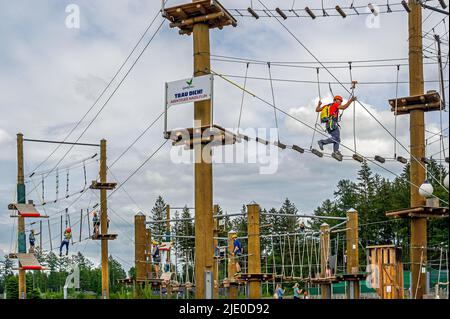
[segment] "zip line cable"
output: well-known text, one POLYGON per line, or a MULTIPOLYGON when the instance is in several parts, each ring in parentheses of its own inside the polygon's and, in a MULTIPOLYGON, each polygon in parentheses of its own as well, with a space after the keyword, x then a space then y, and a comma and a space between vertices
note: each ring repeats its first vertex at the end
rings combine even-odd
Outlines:
POLYGON ((277 132, 278 142, 280 142, 280 136, 279 132, 278 119, 277 117, 275 97, 273 84, 272 79, 271 66, 269 62, 268 64, 268 68, 270 83, 272 98, 273 103, 274 107, 274 116, 277 132))
MULTIPOLYGON (((344 89, 347 93, 351 93, 339 80, 336 76, 323 65, 320 61, 295 35, 283 22, 278 19, 275 15, 274 17, 281 26, 300 44, 318 63, 322 65, 325 69, 344 89)), ((383 123, 381 123, 379 119, 359 101, 357 101, 360 106, 394 139, 396 137, 385 127, 383 123)), ((401 142, 397 140, 399 145, 409 154, 412 160, 416 161, 418 165, 425 169, 426 169, 419 159, 416 158, 401 142)), ((448 190, 441 184, 439 180, 432 175, 431 177, 441 186, 448 192, 448 190)), ((264 3, 260 0, 257 1, 267 9, 264 3)))
MULTIPOLYGON (((322 100, 321 96, 320 81, 320 69, 318 68, 316 69, 317 75, 317 84, 318 88, 319 100, 320 102, 322 100)), ((312 150, 314 141, 315 139, 316 130, 314 130, 313 133, 312 139, 311 141, 310 150, 312 150)), ((320 114, 321 113, 317 112, 315 126, 316 129, 318 124, 319 120, 320 114)))
MULTIPOLYGON (((240 109, 239 118, 238 117, 237 133, 239 136, 240 131, 240 127, 242 114, 244 102, 245 96, 245 91, 243 91, 242 94, 240 109)), ((244 83, 244 88, 246 88, 247 83, 247 79, 249 67, 249 63, 246 64, 246 69, 244 83)))

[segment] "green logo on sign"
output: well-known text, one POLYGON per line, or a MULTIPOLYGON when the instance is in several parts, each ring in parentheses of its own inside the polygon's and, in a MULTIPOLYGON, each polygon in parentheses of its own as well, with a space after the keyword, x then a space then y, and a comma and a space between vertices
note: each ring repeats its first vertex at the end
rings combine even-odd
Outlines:
POLYGON ((191 86, 193 82, 193 78, 192 78, 188 81, 185 82, 190 86, 191 86))

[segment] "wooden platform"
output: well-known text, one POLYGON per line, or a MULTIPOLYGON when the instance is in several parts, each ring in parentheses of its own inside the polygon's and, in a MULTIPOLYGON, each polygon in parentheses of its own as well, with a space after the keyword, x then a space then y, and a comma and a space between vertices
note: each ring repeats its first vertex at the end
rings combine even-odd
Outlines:
POLYGON ((193 31, 194 25, 198 23, 203 23, 208 25, 210 29, 217 28, 221 29, 225 26, 231 25, 236 28, 237 24, 237 20, 216 0, 204 0, 193 3, 192 2, 168 8, 164 8, 163 12, 163 16, 171 22, 170 25, 171 28, 180 28, 179 34, 191 34, 193 31))
POLYGON ((18 215, 22 217, 33 218, 48 218, 48 216, 41 216, 41 215, 35 208, 33 204, 19 204, 13 203, 8 205, 8 209, 11 210, 16 210, 18 211, 18 215))
POLYGON ((441 107, 445 108, 441 100, 439 93, 435 91, 430 91, 426 94, 411 96, 388 100, 391 107, 391 111, 396 115, 400 115, 409 114, 413 110, 424 110, 425 112, 432 111, 437 111, 441 110, 441 107), (397 113, 395 110, 396 104, 397 100, 397 113))
POLYGON ((113 240, 117 239, 118 235, 116 234, 109 234, 103 235, 99 234, 97 235, 92 235, 91 238, 93 240, 102 240, 104 239, 109 240, 113 240))
POLYGON ((448 207, 440 207, 436 208, 432 207, 420 206, 422 207, 409 208, 393 211, 389 211, 384 214, 388 217, 397 218, 433 218, 448 217, 448 207))
POLYGON ((102 190, 100 189, 113 190, 117 185, 117 183, 103 183, 96 181, 92 181, 90 188, 91 189, 95 189, 102 190))
POLYGON ((203 126, 199 128, 178 129, 167 132, 166 138, 171 139, 173 146, 184 146, 188 149, 193 149, 195 145, 201 144, 205 145, 216 146, 230 145, 242 141, 239 137, 233 133, 217 125, 210 126, 203 126))
POLYGON ((17 254, 17 258, 19 261, 19 269, 24 270, 44 270, 44 268, 42 267, 34 254, 29 254, 19 253, 17 254))

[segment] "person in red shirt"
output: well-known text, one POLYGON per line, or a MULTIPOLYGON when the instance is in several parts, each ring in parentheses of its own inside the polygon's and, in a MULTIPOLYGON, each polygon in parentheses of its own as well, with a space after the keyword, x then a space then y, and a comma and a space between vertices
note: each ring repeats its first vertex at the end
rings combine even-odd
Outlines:
POLYGON ((320 113, 325 107, 329 107, 329 116, 326 123, 326 127, 327 131, 330 135, 330 138, 323 140, 318 140, 319 149, 324 150, 323 146, 329 144, 333 144, 333 151, 335 155, 342 156, 339 150, 340 142, 341 142, 340 135, 340 128, 338 123, 339 119, 339 111, 342 110, 342 111, 348 108, 352 102, 356 101, 357 98, 354 96, 346 103, 343 106, 343 99, 340 95, 335 96, 332 104, 322 106, 320 99, 316 108, 316 112, 320 113))

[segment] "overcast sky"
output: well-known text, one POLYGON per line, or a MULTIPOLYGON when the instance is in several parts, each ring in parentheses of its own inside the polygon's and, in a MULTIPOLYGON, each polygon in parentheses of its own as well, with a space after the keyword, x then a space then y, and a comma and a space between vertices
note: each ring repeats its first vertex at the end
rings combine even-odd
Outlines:
MULTIPOLYGON (((91 106, 118 69, 160 8, 161 2, 153 0, 15 1, 0 0, 0 149, 0 254, 15 250, 15 225, 6 206, 15 199, 16 167, 16 134, 21 131, 26 138, 62 140, 91 106), (76 3, 80 10, 80 28, 68 28, 66 6, 76 3)), ((164 109, 164 83, 190 77, 192 73, 192 37, 179 35, 165 23, 121 86, 80 141, 97 144, 102 137, 108 140, 108 160, 111 164, 164 109)), ((344 178, 355 179, 359 164, 354 161, 338 162, 329 158, 319 159, 311 154, 284 150, 277 153, 278 169, 273 175, 260 174, 260 164, 214 164, 214 201, 231 213, 254 200, 265 208, 279 208, 285 198, 290 198, 303 213, 310 213, 324 200, 332 197, 337 181, 344 178)), ((395 12, 374 17, 369 15, 320 18, 289 18, 283 22, 319 60, 345 67, 328 70, 342 82, 351 82, 346 62, 379 59, 403 59, 408 57, 407 13, 395 12)), ((140 171, 112 196, 109 203, 112 233, 118 233, 118 240, 110 243, 110 251, 128 271, 134 260, 133 215, 140 211, 148 213, 159 194, 172 206, 193 206, 193 164, 173 164, 170 157, 171 146, 168 142, 140 171)), ((315 62, 314 58, 273 18, 255 18, 243 17, 231 10, 239 25, 211 31, 211 54, 266 61, 315 62)), ((407 60, 375 62, 389 66, 371 68, 357 68, 368 63, 353 63, 353 78, 362 83, 355 90, 359 100, 389 131, 394 132, 394 118, 387 100, 395 97, 396 64, 406 64, 407 60), (367 84, 367 82, 392 82, 385 84, 367 84)), ((315 64, 311 68, 291 68, 272 66, 272 78, 308 81, 312 83, 274 81, 275 102, 278 107, 314 127, 316 116, 314 110, 318 95, 315 64)), ((394 156, 394 139, 358 104, 356 110, 357 152, 369 157, 379 154, 389 158, 394 156)), ((163 123, 161 119, 113 167, 108 179, 120 184, 151 154, 163 143, 163 123)), ((242 92, 216 76, 214 96, 214 123, 235 130, 238 122, 242 92)), ((244 99, 241 129, 275 128, 274 110, 247 94, 244 99)), ((314 131, 278 112, 280 141, 309 148, 314 131)), ((160 15, 115 82, 68 140, 75 141, 106 101, 163 20, 160 15)), ((28 174, 54 150, 55 145, 25 143, 25 170, 28 174)), ((77 196, 37 209, 49 215, 54 248, 59 244, 59 215, 77 196)), ((192 126, 193 108, 190 104, 173 107, 169 113, 170 128, 192 126)), ((214 72, 237 76, 230 79, 242 86, 247 64, 211 61, 214 72)), ((95 193, 88 191, 69 210, 72 223, 79 222, 80 210, 93 206, 98 200, 95 193)), ((425 60, 425 90, 439 89, 438 67, 434 58, 425 60)), ((266 100, 272 102, 270 81, 249 78, 246 88, 266 100)), ((63 168, 95 154, 97 149, 90 147, 75 147, 59 166, 63 168)), ((342 143, 353 149, 353 109, 348 109, 342 119, 342 143)), ((74 252, 79 250, 98 263, 100 248, 98 242, 84 241, 70 248, 74 252)), ((77 166, 69 171, 69 193, 77 192, 84 187, 83 167, 77 166)), ((397 119, 397 137, 404 146, 409 147, 409 118, 403 115, 397 119)), ((43 200, 40 176, 32 179, 27 178, 27 192, 37 187, 28 197, 38 204, 43 200)), ((56 194, 56 175, 51 173, 44 181, 45 201, 54 201, 56 194)), ((320 72, 322 97, 327 103, 331 98, 327 82, 336 82, 323 68, 320 72)), ((439 132, 441 124, 439 111, 426 114, 427 131, 439 132)), ((247 72, 250 78, 268 78, 268 66, 251 64, 247 72)), ((69 148, 61 147, 36 173, 52 169, 69 148)), ((442 15, 425 11, 423 31, 428 31, 442 20, 442 15)), ((399 96, 408 96, 408 68, 402 65, 400 71, 399 96)), ((262 0, 268 8, 291 9, 292 1, 262 0)), ((247 8, 251 1, 222 0, 227 8, 247 8)), ((96 178, 98 167, 94 159, 87 166, 87 183, 96 178)), ((66 190, 66 169, 59 171, 59 195, 64 197, 66 190)), ((296 1, 295 8, 320 8, 320 1, 296 1)), ((396 176, 371 163, 372 170, 390 179, 396 176)), ((403 168, 402 164, 389 162, 384 167, 398 174, 403 168)), ((348 93, 339 84, 332 84, 333 93, 348 97, 348 93)), ((426 151, 439 157, 439 143, 433 143, 426 151)), ((50 249, 48 229, 44 227, 44 249, 50 249)), ((443 36, 449 19, 434 29, 443 36)), ((442 128, 448 128, 448 113, 442 113, 442 128)), ((444 37, 443 52, 448 53, 448 32, 444 37)), ((334 8, 336 1, 324 0, 325 8, 334 8)), ((407 151, 398 146, 398 154, 409 158, 407 151)), ((448 98, 448 70, 445 70, 445 85, 448 98)), ((78 241, 79 225, 74 227, 74 238, 78 241)), ((352 1, 338 1, 342 7, 348 7, 352 1)), ((435 55, 435 46, 431 45, 427 56, 435 55)), ((358 0, 354 6, 365 6, 368 1, 358 0)), ((263 8, 258 1, 252 1, 255 9, 263 8)), ((169 0, 168 7, 182 2, 169 0)), ((82 238, 87 238, 85 220, 82 238)), ((347 149, 342 149, 345 155, 353 154, 347 149)), ((393 4, 394 11, 402 8, 393 4)), ((433 43, 426 39, 425 46, 433 43)))

